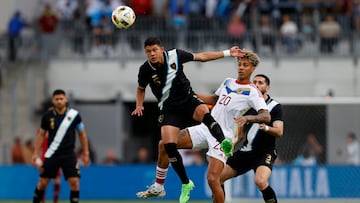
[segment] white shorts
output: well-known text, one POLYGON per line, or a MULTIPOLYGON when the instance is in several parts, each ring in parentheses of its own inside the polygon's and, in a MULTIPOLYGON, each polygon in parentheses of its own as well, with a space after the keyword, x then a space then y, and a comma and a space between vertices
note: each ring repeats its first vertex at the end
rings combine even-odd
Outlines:
POLYGON ((208 149, 206 155, 215 158, 221 161, 225 164, 226 164, 227 157, 225 155, 221 150, 220 148, 220 144, 212 135, 207 127, 202 122, 202 124, 194 126, 187 128, 189 132, 193 145, 193 149, 208 149))

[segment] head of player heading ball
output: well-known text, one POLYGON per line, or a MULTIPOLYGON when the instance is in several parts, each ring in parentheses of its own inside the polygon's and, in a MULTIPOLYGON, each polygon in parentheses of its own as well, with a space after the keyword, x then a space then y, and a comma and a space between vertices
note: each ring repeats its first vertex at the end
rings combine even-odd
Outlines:
POLYGON ((126 29, 130 27, 134 24, 136 17, 135 13, 132 8, 131 8, 127 6, 120 6, 113 10, 112 15, 112 21, 115 26, 120 29, 126 29))

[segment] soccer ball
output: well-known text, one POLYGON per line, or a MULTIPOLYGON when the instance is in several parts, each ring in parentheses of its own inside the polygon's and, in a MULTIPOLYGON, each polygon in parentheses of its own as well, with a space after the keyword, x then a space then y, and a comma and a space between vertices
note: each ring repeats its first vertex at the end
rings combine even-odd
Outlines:
POLYGON ((136 16, 132 8, 131 8, 127 6, 118 6, 112 13, 112 21, 114 25, 118 28, 122 29, 126 29, 133 25, 134 21, 135 23, 136 16))

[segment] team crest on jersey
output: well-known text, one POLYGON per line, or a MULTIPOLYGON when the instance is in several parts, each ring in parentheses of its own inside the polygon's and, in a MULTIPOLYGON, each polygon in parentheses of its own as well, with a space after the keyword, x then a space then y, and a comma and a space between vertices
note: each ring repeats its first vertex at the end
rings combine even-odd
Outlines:
POLYGON ((164 119, 164 115, 160 115, 158 118, 158 122, 161 123, 162 123, 164 119))
POLYGON ((153 83, 159 86, 161 83, 159 78, 157 74, 156 74, 152 75, 152 77, 153 83))
POLYGON ((55 130, 55 118, 50 118, 50 124, 49 128, 53 130, 54 128, 55 130))
POLYGON ((173 63, 169 66, 174 70, 176 70, 176 65, 177 64, 173 63))
POLYGON ((240 88, 239 89, 238 88, 236 92, 238 93, 236 94, 249 95, 250 93, 250 88, 240 88))

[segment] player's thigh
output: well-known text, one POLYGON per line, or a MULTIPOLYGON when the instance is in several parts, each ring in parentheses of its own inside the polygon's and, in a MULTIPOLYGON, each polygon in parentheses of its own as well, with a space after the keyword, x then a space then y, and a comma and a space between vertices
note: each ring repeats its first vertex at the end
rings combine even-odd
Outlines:
POLYGON ((194 114, 193 116, 194 120, 201 122, 202 121, 205 114, 210 112, 210 111, 207 105, 203 104, 198 105, 195 109, 194 114))
POLYGON ((209 161, 207 173, 207 179, 210 181, 218 181, 220 180, 220 176, 223 170, 225 165, 223 161, 213 157, 209 157, 209 161))
POLYGON ((182 149, 191 149, 193 146, 191 137, 190 137, 188 129, 184 129, 180 131, 178 137, 177 144, 177 148, 182 149))
POLYGON ((77 161, 75 154, 73 155, 69 155, 63 158, 61 162, 61 165, 62 171, 66 180, 71 177, 80 177, 80 167, 77 161))
POLYGON ((180 129, 178 127, 170 125, 163 125, 161 128, 161 139, 163 140, 164 144, 169 143, 177 143, 178 137, 178 133, 179 135, 180 129))
POLYGON ((237 171, 230 166, 229 165, 225 165, 225 166, 222 172, 221 171, 220 179, 220 183, 222 184, 227 180, 237 176, 237 171))
POLYGON ((216 139, 212 136, 208 128, 202 123, 202 124, 196 126, 190 127, 188 129, 192 142, 193 145, 193 149, 208 149, 207 153, 205 154, 209 157, 212 157, 223 162, 224 165, 226 162, 227 157, 225 155, 221 150, 220 146, 216 139))

